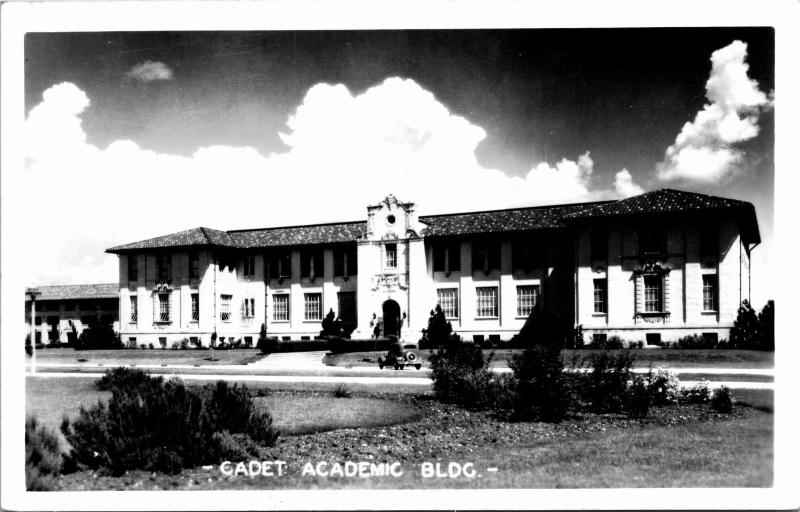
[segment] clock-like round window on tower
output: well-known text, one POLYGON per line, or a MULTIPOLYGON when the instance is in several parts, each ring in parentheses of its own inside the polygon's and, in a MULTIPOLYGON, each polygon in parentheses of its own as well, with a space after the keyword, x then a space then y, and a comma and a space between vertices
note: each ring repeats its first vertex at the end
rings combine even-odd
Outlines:
POLYGON ((390 224, 394 224, 396 219, 394 215, 392 214, 391 214, 387 216, 387 222, 390 224))

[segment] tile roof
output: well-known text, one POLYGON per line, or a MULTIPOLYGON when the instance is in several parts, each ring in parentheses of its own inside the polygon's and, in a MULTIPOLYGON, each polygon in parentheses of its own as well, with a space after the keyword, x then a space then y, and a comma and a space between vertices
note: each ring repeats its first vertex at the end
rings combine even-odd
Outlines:
POLYGON ((686 214, 690 215, 705 212, 728 211, 738 218, 741 225, 741 231, 743 240, 748 243, 760 243, 760 236, 755 209, 751 203, 744 201, 665 188, 657 190, 620 200, 597 205, 564 215, 565 222, 589 219, 600 219, 604 218, 667 214, 686 214))
POLYGON ((167 247, 184 247, 204 245, 214 245, 221 246, 236 247, 235 243, 227 232, 201 227, 191 229, 114 247, 106 250, 106 252, 113 253, 119 253, 134 250, 166 248, 167 247))
MULTIPOLYGON (((119 283, 102 283, 99 284, 59 285, 33 287, 41 293, 36 300, 64 300, 87 299, 118 298, 119 294, 119 283)), ((28 300, 27 292, 30 288, 26 292, 26 300, 28 300)))
POLYGON ((666 213, 699 211, 703 210, 739 208, 750 203, 742 201, 713 196, 670 189, 660 189, 617 201, 607 202, 566 214, 565 218, 605 217, 638 214, 666 213))
MULTIPOLYGON (((688 213, 715 210, 734 210, 742 222, 744 238, 755 243, 760 241, 753 204, 742 201, 669 189, 661 189, 621 200, 593 202, 438 215, 420 216, 419 220, 426 225, 422 234, 426 236, 448 236, 493 233, 503 233, 562 228, 579 219, 595 219, 622 216, 670 213, 688 213)), ((114 247, 105 252, 122 253, 128 251, 206 245, 243 249, 265 247, 326 244, 356 241, 364 235, 367 225, 365 221, 360 221, 244 230, 220 231, 201 227, 114 247)))
POLYGON ((427 225, 423 233, 427 236, 439 236, 524 231, 559 228, 564 227, 562 220, 564 216, 574 212, 579 212, 592 206, 606 204, 607 202, 579 203, 551 206, 544 206, 488 211, 428 216, 422 216, 418 219, 427 225))
POLYGON ((237 247, 246 248, 277 246, 289 246, 352 242, 363 236, 366 231, 367 225, 366 221, 356 222, 336 223, 273 228, 229 231, 230 236, 237 247))

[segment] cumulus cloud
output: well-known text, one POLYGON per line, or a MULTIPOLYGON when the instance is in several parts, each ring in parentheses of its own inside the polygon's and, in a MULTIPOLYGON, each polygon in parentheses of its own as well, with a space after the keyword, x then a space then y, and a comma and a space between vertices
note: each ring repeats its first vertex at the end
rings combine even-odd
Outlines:
POLYGON ((141 82, 164 81, 173 79, 173 73, 172 69, 162 62, 148 60, 134 66, 125 74, 129 79, 141 82))
POLYGON ((709 101, 696 116, 693 122, 686 123, 672 145, 666 151, 664 161, 658 163, 656 168, 658 178, 665 181, 684 180, 711 183, 728 176, 736 171, 744 156, 744 152, 735 145, 751 139, 759 134, 758 118, 764 109, 771 107, 771 101, 759 88, 758 83, 748 77, 749 66, 745 61, 747 54, 747 44, 737 40, 711 54, 712 69, 706 85, 706 96, 709 101))
MULTIPOLYGON (((365 207, 392 193, 402 200, 417 202, 421 212, 435 213, 600 199, 621 194, 618 190, 598 189, 592 185, 594 163, 588 152, 573 159, 565 158, 553 166, 543 163, 535 166, 524 176, 510 176, 499 170, 481 167, 474 152, 486 135, 483 129, 452 113, 429 92, 410 79, 391 78, 357 95, 342 85, 319 84, 311 88, 287 122, 286 130, 280 134, 287 150, 264 156, 251 147, 210 146, 200 148, 190 157, 152 152, 129 140, 116 140, 103 149, 88 143, 80 119, 90 100, 74 84, 59 84, 47 90, 41 103, 32 110, 26 124, 29 164, 25 197, 34 198, 40 215, 32 220, 31 232, 48 234, 30 239, 29 283, 117 280, 115 257, 101 253, 107 247, 202 225, 220 229, 252 228, 311 222, 364 219, 365 207)), ((636 189, 628 172, 619 188, 629 192, 636 189)))
POLYGON ((644 193, 644 189, 638 185, 634 183, 632 175, 628 170, 623 168, 622 170, 616 173, 613 185, 613 189, 616 195, 625 198, 644 193))

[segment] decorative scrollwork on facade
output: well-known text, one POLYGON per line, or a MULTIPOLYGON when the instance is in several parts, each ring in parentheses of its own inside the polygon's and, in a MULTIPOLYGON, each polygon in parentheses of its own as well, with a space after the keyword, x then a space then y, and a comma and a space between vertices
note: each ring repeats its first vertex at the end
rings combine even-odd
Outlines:
POLYGON ((382 288, 388 292, 399 290, 408 290, 408 284, 406 275, 400 274, 379 274, 372 277, 371 290, 376 291, 382 288))

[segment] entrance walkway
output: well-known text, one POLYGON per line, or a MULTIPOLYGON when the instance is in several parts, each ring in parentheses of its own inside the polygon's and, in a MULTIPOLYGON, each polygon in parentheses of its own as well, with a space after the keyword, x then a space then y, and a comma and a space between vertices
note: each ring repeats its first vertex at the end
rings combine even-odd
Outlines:
POLYGON ((274 353, 264 356, 259 360, 249 364, 247 368, 291 370, 324 370, 329 368, 324 365, 322 361, 327 351, 313 351, 311 352, 274 353))

